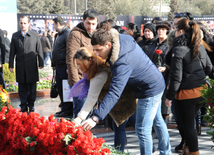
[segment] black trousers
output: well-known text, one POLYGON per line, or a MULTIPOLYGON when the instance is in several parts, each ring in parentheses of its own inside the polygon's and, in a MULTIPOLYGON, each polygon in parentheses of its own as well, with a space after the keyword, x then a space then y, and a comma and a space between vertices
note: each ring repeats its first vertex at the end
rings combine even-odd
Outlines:
POLYGON ((21 109, 24 109, 28 107, 30 111, 31 110, 34 110, 34 103, 36 99, 36 82, 34 83, 18 83, 18 91, 21 103, 20 105, 21 109))
POLYGON ((179 100, 175 100, 175 105, 177 109, 178 113, 178 118, 179 116, 182 124, 182 129, 179 130, 183 130, 184 135, 181 137, 185 137, 185 140, 186 144, 189 148, 190 152, 194 152, 198 151, 198 140, 197 135, 195 130, 194 125, 195 118, 199 110, 204 104, 203 103, 199 103, 204 99, 201 97, 195 99, 179 100))
POLYGON ((62 105, 62 110, 60 110, 66 113, 68 113, 72 115, 73 113, 73 103, 71 102, 63 102, 63 89, 62 82, 64 79, 68 79, 68 75, 66 71, 67 70, 67 66, 57 66, 56 69, 56 84, 60 98, 61 101, 63 106, 62 105))

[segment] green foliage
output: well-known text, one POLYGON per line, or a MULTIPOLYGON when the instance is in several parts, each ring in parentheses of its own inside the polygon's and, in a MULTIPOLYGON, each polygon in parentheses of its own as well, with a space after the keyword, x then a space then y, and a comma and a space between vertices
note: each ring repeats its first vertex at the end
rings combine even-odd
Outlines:
POLYGON ((37 89, 39 90, 44 89, 51 88, 51 80, 39 80, 37 83, 37 89))
POLYGON ((3 64, 3 77, 5 81, 5 83, 14 82, 16 82, 15 70, 14 68, 14 73, 11 73, 9 69, 9 65, 10 64, 7 63, 3 64))
POLYGON ((49 76, 49 72, 43 70, 39 70, 39 78, 47 78, 49 76))
MULTIPOLYGON (((206 115, 204 115, 204 119, 208 122, 210 127, 213 130, 206 133, 212 136, 211 139, 213 142, 214 144, 214 80, 212 79, 208 79, 210 83, 210 86, 212 87, 207 87, 206 85, 202 86, 205 88, 201 91, 202 95, 203 99, 204 97, 204 101, 202 103, 206 102, 207 104, 208 102, 209 106, 207 109, 208 114, 206 115)), ((214 145, 213 144, 212 149, 214 149, 214 145)))
POLYGON ((9 92, 13 91, 18 92, 18 86, 15 84, 8 84, 10 85, 6 86, 6 91, 9 92))
POLYGON ((126 152, 119 151, 113 147, 109 146, 108 145, 104 143, 102 146, 102 148, 109 148, 111 151, 111 155, 130 155, 130 153, 128 151, 126 152))

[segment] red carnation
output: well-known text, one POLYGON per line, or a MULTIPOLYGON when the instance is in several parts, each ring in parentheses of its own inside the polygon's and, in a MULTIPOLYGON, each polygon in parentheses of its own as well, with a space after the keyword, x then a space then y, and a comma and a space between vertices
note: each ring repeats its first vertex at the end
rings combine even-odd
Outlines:
POLYGON ((156 51, 157 54, 162 54, 162 50, 158 49, 156 51))
POLYGON ((30 143, 29 146, 31 147, 35 146, 35 142, 34 141, 30 143))

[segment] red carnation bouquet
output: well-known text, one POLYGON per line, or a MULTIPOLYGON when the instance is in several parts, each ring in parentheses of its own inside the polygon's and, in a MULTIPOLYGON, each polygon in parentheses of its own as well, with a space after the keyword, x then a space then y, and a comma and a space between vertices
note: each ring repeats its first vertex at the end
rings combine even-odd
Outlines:
POLYGON ((161 67, 161 56, 160 55, 162 54, 162 50, 158 49, 156 50, 156 54, 158 54, 158 58, 157 67, 161 67))
POLYGON ((84 128, 81 126, 75 127, 74 122, 68 121, 63 118, 60 119, 60 122, 57 121, 52 114, 46 121, 44 117, 40 117, 38 113, 31 112, 30 114, 20 112, 20 109, 14 109, 9 105, 7 106, 3 106, 0 112, 0 139, 1 143, 0 148, 0 154, 3 155, 9 155, 7 154, 18 155, 22 154, 29 155, 39 154, 46 155, 51 155, 49 154, 58 155, 65 155, 63 154, 72 155, 77 155, 75 154, 84 155, 88 154, 93 155, 106 155, 111 153, 110 148, 101 148, 104 143, 104 138, 94 138, 90 131, 84 131, 84 128))

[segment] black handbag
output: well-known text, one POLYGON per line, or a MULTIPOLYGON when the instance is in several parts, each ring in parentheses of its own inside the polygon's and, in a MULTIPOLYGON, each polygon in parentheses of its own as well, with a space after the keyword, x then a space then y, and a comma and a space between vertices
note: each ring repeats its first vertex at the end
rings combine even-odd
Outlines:
POLYGON ((58 90, 56 86, 56 79, 55 81, 56 74, 56 70, 53 70, 52 84, 51 86, 50 97, 52 98, 56 98, 58 95, 58 90))

